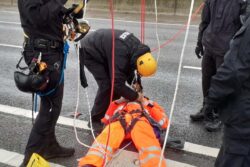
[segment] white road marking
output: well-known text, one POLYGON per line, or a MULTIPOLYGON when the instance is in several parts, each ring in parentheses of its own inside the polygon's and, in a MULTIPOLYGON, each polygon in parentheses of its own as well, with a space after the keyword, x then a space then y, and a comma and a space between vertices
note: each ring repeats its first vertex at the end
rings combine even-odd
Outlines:
MULTIPOLYGON (((134 23, 139 24, 142 22, 138 21, 131 21, 127 20, 115 19, 116 23, 117 22, 134 23)), ((184 26, 184 24, 180 24, 168 23, 156 23, 159 24, 157 25, 170 26, 184 26)), ((105 21, 110 21, 110 19, 100 18, 94 18, 88 17, 90 18, 86 18, 86 20, 90 20, 105 21)), ((0 12, 4 13, 17 14, 19 15, 19 12, 13 11, 0 11, 0 12)), ((147 24, 151 24, 155 25, 156 24, 155 22, 144 22, 147 24)), ((198 28, 199 25, 190 25, 190 27, 193 27, 198 28)))
POLYGON ((5 44, 1 44, 0 42, 0 46, 5 47, 19 48, 22 48, 22 46, 15 45, 5 44))
MULTIPOLYGON (((218 148, 214 148, 200 145, 187 142, 185 142, 185 145, 183 151, 204 155, 206 156, 217 157, 219 150, 218 148)), ((28 110, 10 106, 0 104, 0 112, 4 113, 9 114, 31 118, 31 110, 28 110)), ((65 125, 72 127, 73 127, 73 119, 61 116, 60 116, 58 120, 58 124, 65 125)), ((91 130, 90 129, 87 125, 88 122, 86 121, 80 120, 76 120, 76 127, 79 128, 87 130, 91 130)))
MULTIPOLYGON (((131 151, 123 150, 118 156, 112 159, 108 165, 110 167, 118 167, 116 166, 125 167, 134 167, 139 166, 134 164, 134 160, 138 160, 138 153, 136 153, 131 151), (125 159, 123 158, 126 157, 125 159)), ((15 167, 20 165, 21 164, 24 157, 24 155, 15 152, 4 150, 5 149, 0 149, 0 163, 1 163, 15 167)), ((176 167, 194 167, 194 166, 187 164, 171 160, 167 159, 166 160, 167 166, 176 167)), ((58 164, 52 163, 50 163, 51 167, 65 167, 63 166, 58 164)))
MULTIPOLYGON (((9 151, 2 149, 0 149, 0 163, 2 163, 8 165, 13 166, 15 167, 20 166, 21 162, 22 163, 24 156, 24 155, 14 152, 9 151)), ((50 163, 51 167, 65 167, 63 166, 58 164, 52 163, 50 163)))
POLYGON ((218 153, 219 153, 219 149, 218 148, 214 148, 200 145, 187 142, 185 142, 184 147, 183 151, 184 150, 188 152, 196 153, 197 154, 201 154, 212 157, 217 157, 218 153))
POLYGON ((12 22, 4 21, 0 21, 0 23, 5 24, 12 24, 21 25, 21 23, 19 22, 12 22))
MULTIPOLYGON (((109 164, 108 163, 108 167, 118 167, 116 166, 125 167, 138 167, 138 165, 135 165, 134 162, 138 160, 138 153, 133 152, 125 150, 123 150, 119 155, 118 157, 113 158, 109 164), (124 158, 125 157, 127 158, 124 158)), ((167 159, 165 159, 168 167, 195 167, 193 166, 188 164, 175 161, 167 159)))
MULTIPOLYGON (((32 118, 31 111, 31 110, 22 109, 20 108, 14 107, 3 105, 0 104, 0 112, 14 115, 21 116, 28 118, 32 118)), ((74 126, 73 123, 73 119, 61 116, 60 116, 58 120, 58 124, 69 126, 73 127, 74 126)), ((90 130, 90 128, 88 128, 87 124, 88 122, 86 121, 76 120, 76 127, 78 128, 87 129, 85 130, 90 130)))
POLYGON ((188 69, 201 70, 201 67, 197 67, 189 66, 183 66, 184 69, 188 69))

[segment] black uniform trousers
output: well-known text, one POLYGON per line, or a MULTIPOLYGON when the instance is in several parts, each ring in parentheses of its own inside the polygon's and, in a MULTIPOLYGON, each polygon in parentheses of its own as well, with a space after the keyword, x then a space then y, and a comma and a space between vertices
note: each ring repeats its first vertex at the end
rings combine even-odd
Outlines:
MULTIPOLYGON (((92 106, 91 115, 92 121, 96 121, 97 122, 101 120, 103 118, 110 103, 111 91, 111 79, 109 70, 108 65, 105 65, 97 60, 93 59, 91 55, 90 55, 84 51, 82 52, 83 56, 80 57, 81 61, 81 66, 86 66, 97 82, 98 88, 93 107, 92 106)), ((112 101, 120 98, 120 96, 116 95, 115 92, 114 92, 112 101)))
POLYGON ((242 140, 226 138, 224 137, 222 145, 220 151, 218 155, 215 163, 215 167, 249 167, 250 165, 250 140, 242 140))
POLYGON ((210 87, 211 79, 213 75, 215 75, 218 68, 223 62, 224 60, 224 55, 221 55, 215 54, 207 49, 205 49, 203 58, 202 59, 202 83, 203 97, 206 97, 209 89, 210 87))
MULTIPOLYGON (((63 59, 63 52, 62 48, 57 50, 42 51, 42 61, 43 61, 52 66, 56 64, 58 68, 56 68, 50 72, 49 76, 50 80, 48 85, 46 89, 41 93, 45 93, 55 88, 55 91, 47 96, 41 96, 41 99, 39 112, 33 127, 31 131, 25 151, 25 157, 24 161, 29 161, 31 154, 35 152, 41 155, 48 150, 49 146, 53 144, 57 143, 55 135, 55 126, 61 111, 63 95, 64 83, 58 84, 61 76, 62 65, 63 59)), ((24 57, 27 64, 29 64, 37 53, 37 51, 33 51, 27 46, 24 50, 24 57)))

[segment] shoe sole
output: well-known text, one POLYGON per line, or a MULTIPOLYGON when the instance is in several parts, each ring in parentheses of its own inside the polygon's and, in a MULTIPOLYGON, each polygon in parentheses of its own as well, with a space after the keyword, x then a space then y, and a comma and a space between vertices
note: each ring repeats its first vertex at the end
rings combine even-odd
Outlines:
POLYGON ((204 128, 209 132, 217 132, 221 130, 221 128, 216 129, 204 128))
POLYGON ((205 119, 203 118, 194 118, 190 117, 191 121, 196 122, 203 121, 205 119))

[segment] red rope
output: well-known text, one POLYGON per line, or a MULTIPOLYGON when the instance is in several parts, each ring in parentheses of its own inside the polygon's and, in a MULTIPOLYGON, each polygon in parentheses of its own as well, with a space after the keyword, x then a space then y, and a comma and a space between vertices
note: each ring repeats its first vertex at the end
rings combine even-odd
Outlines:
MULTIPOLYGON (((186 23, 177 33, 161 45, 160 44, 160 48, 163 48, 164 47, 171 43, 176 39, 186 30, 187 26, 188 23, 186 23)), ((192 21, 195 20, 198 14, 203 7, 204 5, 204 3, 202 3, 196 10, 192 16, 191 19, 192 21)), ((153 49, 152 48, 152 52, 157 51, 159 48, 157 47, 153 49)))
MULTIPOLYGON (((115 72, 115 37, 114 20, 114 13, 113 0, 109 0, 110 12, 111 17, 112 33, 112 74, 111 89, 110 100, 110 104, 112 103, 114 91, 115 72)), ((107 121, 109 121, 108 124, 108 134, 106 143, 105 150, 104 160, 102 166, 105 166, 106 161, 106 157, 108 149, 107 150, 110 138, 110 120, 107 121)))
POLYGON ((145 5, 145 0, 141 0, 141 42, 144 43, 145 39, 145 9, 146 3, 145 5))

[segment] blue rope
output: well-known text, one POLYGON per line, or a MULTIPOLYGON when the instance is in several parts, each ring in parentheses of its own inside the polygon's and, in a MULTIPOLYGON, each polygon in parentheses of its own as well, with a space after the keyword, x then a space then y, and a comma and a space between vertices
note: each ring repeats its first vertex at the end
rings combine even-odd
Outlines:
MULTIPOLYGON (((63 65, 60 78, 59 83, 59 85, 64 82, 64 69, 66 69, 66 62, 69 51, 69 45, 67 41, 64 43, 64 47, 63 51, 64 55, 63 65)), ((56 87, 51 90, 45 93, 37 92, 35 93, 37 94, 41 97, 50 95, 51 94, 58 88, 56 87)))

